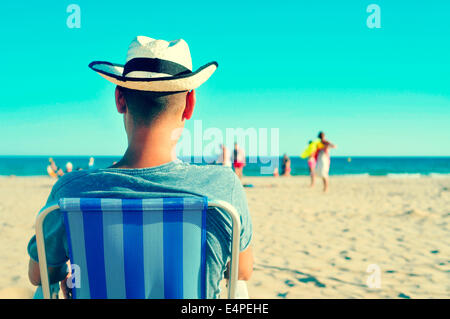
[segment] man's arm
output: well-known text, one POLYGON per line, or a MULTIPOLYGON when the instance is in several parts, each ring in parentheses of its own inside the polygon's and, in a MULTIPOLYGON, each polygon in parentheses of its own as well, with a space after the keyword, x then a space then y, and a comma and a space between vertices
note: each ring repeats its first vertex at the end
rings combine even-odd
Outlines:
POLYGON ((240 249, 238 271, 238 279, 246 281, 250 279, 253 271, 253 255, 251 245, 252 231, 253 233, 251 218, 248 208, 245 191, 238 177, 234 174, 232 174, 234 181, 233 193, 231 203, 239 213, 241 221, 241 227, 239 243, 240 249))
MULTIPOLYGON (((238 275, 238 280, 242 280, 246 281, 250 280, 253 270, 253 255, 251 247, 250 246, 245 250, 239 253, 238 275)), ((224 277, 225 279, 229 279, 230 275, 230 263, 228 263, 224 277)))
POLYGON ((28 271, 28 276, 30 281, 32 285, 37 286, 40 284, 40 275, 39 264, 30 258, 29 262, 28 271))
POLYGON ((251 247, 249 246, 248 248, 241 252, 240 251, 239 258, 239 265, 238 280, 243 280, 248 281, 250 278, 252 274, 253 270, 253 255, 251 247))
POLYGON ((331 141, 325 140, 321 142, 326 146, 330 148, 337 148, 337 146, 330 142, 331 141))
MULTIPOLYGON (((63 265, 59 267, 48 267, 48 269, 49 279, 51 284, 56 283, 65 279, 67 275, 67 267, 65 263, 64 265, 63 265)), ((39 263, 35 262, 34 260, 30 258, 29 262, 28 273, 29 279, 32 285, 37 286, 41 284, 41 280, 39 267, 39 263)))

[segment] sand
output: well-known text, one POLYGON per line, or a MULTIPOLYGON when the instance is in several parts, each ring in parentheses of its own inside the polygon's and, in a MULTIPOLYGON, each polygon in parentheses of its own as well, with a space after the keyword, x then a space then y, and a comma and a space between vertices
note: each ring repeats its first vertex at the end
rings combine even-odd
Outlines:
MULTIPOLYGON (((248 284, 250 298, 450 298, 450 235, 448 222, 450 217, 450 177, 395 178, 359 176, 355 177, 333 177, 329 194, 322 194, 320 184, 313 189, 308 188, 309 179, 305 177, 275 178, 263 177, 245 178, 244 182, 253 184, 255 188, 246 188, 247 195, 254 226, 253 246, 255 258, 254 274, 248 284), (368 281, 368 277, 374 278, 377 273, 367 272, 369 266, 379 271, 379 281, 368 281)), ((35 215, 44 203, 54 181, 45 177, 0 177, 0 298, 12 297, 29 298, 34 290, 27 278, 27 243, 34 231, 33 227, 35 215)))

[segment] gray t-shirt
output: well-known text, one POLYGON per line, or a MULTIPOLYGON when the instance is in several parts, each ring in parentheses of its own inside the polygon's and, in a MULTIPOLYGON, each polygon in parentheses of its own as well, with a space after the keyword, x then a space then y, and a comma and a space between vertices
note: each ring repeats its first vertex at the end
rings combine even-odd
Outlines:
MULTIPOLYGON (((74 172, 64 175, 54 186, 46 204, 54 203, 61 198, 76 197, 121 198, 139 198, 201 196, 205 196, 210 199, 223 200, 233 205, 240 215, 241 224, 240 243, 240 251, 244 250, 249 246, 252 236, 252 224, 247 204, 245 193, 239 180, 230 168, 219 166, 203 166, 191 165, 178 160, 156 167, 136 169, 124 169, 108 168, 74 172)), ((219 284, 222 279, 231 254, 231 219, 224 213, 219 211, 212 213, 208 213, 206 221, 207 236, 206 259, 206 284, 207 298, 217 298, 220 292, 219 284)), ((44 226, 44 232, 48 265, 56 267, 64 264, 68 259, 69 255, 64 225, 61 218, 49 215, 44 226)), ((31 258, 38 262, 35 235, 28 244, 28 252, 31 258)))

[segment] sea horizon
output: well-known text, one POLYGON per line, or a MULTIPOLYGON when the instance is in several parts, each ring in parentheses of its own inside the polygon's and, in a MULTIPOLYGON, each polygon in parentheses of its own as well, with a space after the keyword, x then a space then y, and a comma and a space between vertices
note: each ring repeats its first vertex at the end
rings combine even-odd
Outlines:
MULTIPOLYGON (((437 177, 450 175, 450 156, 331 156, 330 175, 336 176, 343 175, 357 176, 418 177, 426 176, 431 177, 437 177)), ((48 158, 52 157, 58 166, 64 170, 67 162, 72 162, 74 170, 82 170, 89 169, 88 162, 91 155, 0 155, 0 176, 47 176, 48 158)), ((257 158, 253 157, 247 157, 247 164, 243 171, 246 176, 271 176, 271 173, 262 173, 261 167, 278 167, 281 173, 282 157, 266 157, 257 158)), ((309 172, 306 160, 302 159, 298 156, 291 156, 292 176, 308 176, 309 172)), ((114 161, 119 161, 122 155, 100 155, 95 157, 95 163, 94 168, 106 168, 112 165, 114 161)), ((213 164, 217 156, 207 156, 203 157, 180 157, 182 161, 197 165, 213 164)))

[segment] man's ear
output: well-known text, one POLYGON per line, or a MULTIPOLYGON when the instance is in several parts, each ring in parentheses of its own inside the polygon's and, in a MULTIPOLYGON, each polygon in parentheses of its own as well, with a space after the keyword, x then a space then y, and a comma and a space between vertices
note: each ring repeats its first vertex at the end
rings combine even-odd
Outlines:
POLYGON ((185 119, 189 120, 192 116, 194 109, 196 100, 195 95, 195 90, 191 90, 193 91, 189 91, 186 96, 186 105, 183 114, 183 120, 185 119))
POLYGON ((117 86, 115 92, 115 98, 117 111, 121 114, 123 114, 127 112, 127 107, 125 98, 121 89, 117 86))

